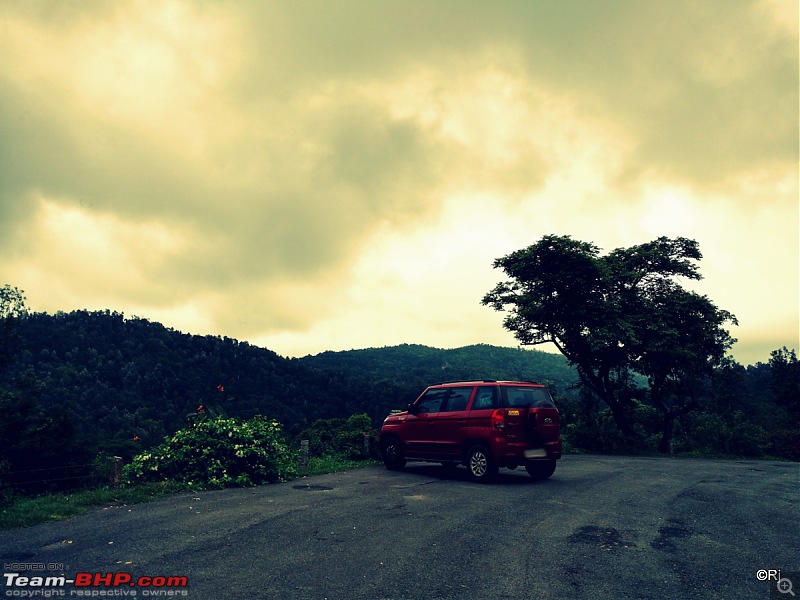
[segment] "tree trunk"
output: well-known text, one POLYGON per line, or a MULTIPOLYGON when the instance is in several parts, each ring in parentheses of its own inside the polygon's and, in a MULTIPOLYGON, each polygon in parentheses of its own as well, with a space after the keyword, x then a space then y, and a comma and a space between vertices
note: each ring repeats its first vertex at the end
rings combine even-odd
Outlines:
POLYGON ((640 437, 633 427, 633 419, 629 409, 631 408, 630 403, 626 402, 626 398, 621 398, 617 395, 617 391, 604 378, 597 375, 590 369, 580 364, 576 364, 578 374, 581 381, 587 388, 595 393, 610 409, 615 422, 623 435, 630 440, 638 440, 640 437))
POLYGON ((614 396, 602 398, 609 407, 615 422, 625 437, 632 441, 641 438, 635 430, 633 426, 632 418, 626 406, 616 398, 614 396))

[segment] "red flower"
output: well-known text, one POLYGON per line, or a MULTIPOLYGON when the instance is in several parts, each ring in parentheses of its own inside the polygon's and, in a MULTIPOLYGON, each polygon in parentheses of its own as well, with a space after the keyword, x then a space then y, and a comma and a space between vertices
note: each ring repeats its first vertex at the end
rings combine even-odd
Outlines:
POLYGON ((199 405, 197 409, 197 412, 200 413, 204 412, 204 410, 205 410, 203 405, 199 405))

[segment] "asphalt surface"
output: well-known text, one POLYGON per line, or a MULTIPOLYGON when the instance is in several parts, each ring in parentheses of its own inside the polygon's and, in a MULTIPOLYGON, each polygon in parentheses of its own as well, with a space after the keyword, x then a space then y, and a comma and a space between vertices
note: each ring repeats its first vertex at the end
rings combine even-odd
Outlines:
POLYGON ((412 464, 401 474, 376 467, 296 480, 285 484, 182 495, 150 504, 107 508, 70 520, 0 533, 0 552, 5 572, 34 577, 64 574, 68 580, 80 573, 129 573, 131 577, 186 576, 188 588, 21 586, 4 575, 3 596, 20 597, 41 591, 64 591, 65 597, 102 592, 117 598, 171 593, 194 599, 382 599, 401 600, 467 599, 714 598, 726 599, 793 598, 776 590, 774 581, 759 581, 758 570, 780 570, 800 595, 800 533, 800 465, 794 463, 627 457, 565 456, 551 480, 534 483, 523 470, 502 471, 497 483, 482 485, 468 481, 463 467, 450 474, 435 465, 412 464))

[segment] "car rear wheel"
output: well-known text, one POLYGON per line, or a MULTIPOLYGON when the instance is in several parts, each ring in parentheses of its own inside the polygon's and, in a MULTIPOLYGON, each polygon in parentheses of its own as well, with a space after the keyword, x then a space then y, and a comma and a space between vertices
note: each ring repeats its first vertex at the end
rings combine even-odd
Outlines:
POLYGON ((556 461, 552 459, 551 460, 531 462, 526 464, 526 469, 529 475, 535 480, 544 480, 552 476, 556 468, 556 461))
POLYGON ((392 470, 402 470, 405 466, 406 462, 403 456, 399 440, 396 438, 392 437, 385 440, 382 445, 381 450, 384 463, 387 469, 392 470))
POLYGON ((498 471, 498 467, 487 447, 482 445, 478 445, 471 448, 467 456, 467 465, 470 476, 474 481, 484 482, 492 480, 496 475, 498 471))

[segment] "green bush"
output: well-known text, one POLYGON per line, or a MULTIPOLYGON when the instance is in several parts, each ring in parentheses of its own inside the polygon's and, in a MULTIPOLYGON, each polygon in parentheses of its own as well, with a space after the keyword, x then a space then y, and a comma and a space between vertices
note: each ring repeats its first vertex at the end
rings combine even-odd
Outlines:
POLYGON ((615 422, 610 409, 606 407, 591 415, 580 415, 576 421, 562 426, 562 435, 571 451, 607 452, 628 454, 643 451, 654 451, 657 446, 659 436, 652 434, 653 423, 657 422, 658 415, 656 409, 634 399, 632 411, 632 420, 639 437, 634 439, 626 438, 615 422))
POLYGON ((297 436, 296 441, 309 440, 309 456, 317 458, 327 456, 339 457, 349 460, 357 460, 367 458, 378 458, 377 432, 373 429, 371 418, 366 414, 356 414, 346 419, 342 418, 322 419, 316 421, 297 436), (365 434, 369 439, 369 455, 365 450, 365 434))
POLYGON ((734 413, 733 423, 731 427, 731 438, 730 445, 733 454, 739 456, 762 456, 768 444, 766 431, 759 425, 752 422, 741 410, 734 413))
POLYGON ((772 456, 778 457, 798 462, 800 462, 800 429, 781 429, 769 432, 767 437, 769 445, 767 451, 772 456))
POLYGON ((204 419, 178 432, 159 446, 138 455, 123 470, 124 480, 129 483, 148 481, 172 481, 192 483, 211 488, 254 485, 289 480, 297 475, 297 457, 285 442, 281 425, 276 421, 257 416, 247 421, 222 417, 204 419))
POLYGON ((769 437, 764 428, 753 422, 742 411, 737 411, 725 417, 717 414, 702 412, 691 415, 690 427, 684 437, 682 450, 704 453, 754 457, 763 456, 770 445, 769 437))
POLYGON ((730 429, 721 415, 702 412, 693 415, 690 422, 691 426, 690 433, 685 436, 684 445, 680 449, 686 451, 692 451, 705 453, 731 454, 730 437, 730 429))

